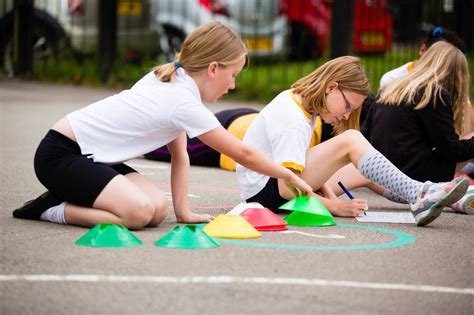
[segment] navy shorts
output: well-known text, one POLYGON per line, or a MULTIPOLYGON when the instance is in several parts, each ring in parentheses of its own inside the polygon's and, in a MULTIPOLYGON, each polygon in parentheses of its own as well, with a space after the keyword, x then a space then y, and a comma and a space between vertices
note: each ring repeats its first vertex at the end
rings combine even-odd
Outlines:
POLYGON ((86 156, 81 154, 80 148, 78 144, 64 135, 54 130, 50 130, 38 146, 34 159, 34 167, 36 175, 39 180, 49 191, 54 197, 61 201, 65 201, 79 206, 92 207, 96 199, 108 183, 116 176, 121 174, 125 175, 136 171, 132 168, 122 163, 113 165, 104 164, 95 162, 86 156))
POLYGON ((246 200, 247 203, 253 202, 257 202, 276 213, 284 212, 286 211, 277 208, 289 201, 280 196, 278 188, 278 180, 275 178, 270 178, 265 186, 259 193, 252 197, 246 200))

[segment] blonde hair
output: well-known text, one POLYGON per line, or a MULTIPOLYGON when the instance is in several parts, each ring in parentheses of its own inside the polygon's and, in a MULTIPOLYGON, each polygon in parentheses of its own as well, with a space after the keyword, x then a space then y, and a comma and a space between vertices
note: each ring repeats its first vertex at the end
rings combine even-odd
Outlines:
MULTIPOLYGON (((231 65, 236 64, 242 56, 247 56, 248 51, 244 43, 238 35, 231 29, 222 23, 217 21, 213 21, 202 25, 196 29, 186 37, 180 52, 176 54, 176 59, 179 63, 179 67, 181 67, 187 72, 198 72, 206 69, 211 62, 216 62, 221 66, 225 67, 231 65)), ((163 82, 174 82, 176 78, 176 71, 178 67, 174 62, 160 65, 153 69, 156 76, 163 82)))
MULTIPOLYGON (((326 99, 326 90, 329 83, 336 82, 341 89, 353 92, 362 95, 367 96, 370 92, 368 80, 363 66, 359 58, 351 56, 344 56, 328 61, 308 75, 300 79, 292 85, 294 93, 299 94, 310 107, 315 111, 319 113, 328 113, 326 99)), ((359 119, 362 105, 360 106, 350 115, 348 120, 333 124, 335 133, 338 134, 347 129, 359 129, 359 119)))
POLYGON ((434 99, 433 107, 435 106, 438 98, 442 100, 443 105, 446 105, 441 97, 443 90, 447 92, 451 98, 454 117, 454 123, 455 129, 458 135, 463 134, 467 129, 467 125, 468 119, 465 119, 467 106, 466 102, 468 98, 470 77, 466 58, 460 50, 451 44, 443 41, 441 41, 432 45, 422 56, 417 62, 412 72, 388 85, 383 88, 378 98, 378 103, 397 106, 402 103, 413 103, 418 100, 419 93, 424 89, 421 99, 414 108, 416 110, 423 109, 434 99))

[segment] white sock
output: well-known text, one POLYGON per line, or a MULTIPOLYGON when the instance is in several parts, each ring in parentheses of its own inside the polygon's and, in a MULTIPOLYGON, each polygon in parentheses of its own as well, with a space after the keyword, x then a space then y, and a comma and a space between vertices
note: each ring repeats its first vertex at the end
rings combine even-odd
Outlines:
POLYGON ((64 213, 65 205, 67 204, 66 202, 62 202, 62 203, 56 206, 54 206, 50 208, 44 212, 43 213, 40 218, 41 220, 56 223, 63 224, 67 224, 64 213))

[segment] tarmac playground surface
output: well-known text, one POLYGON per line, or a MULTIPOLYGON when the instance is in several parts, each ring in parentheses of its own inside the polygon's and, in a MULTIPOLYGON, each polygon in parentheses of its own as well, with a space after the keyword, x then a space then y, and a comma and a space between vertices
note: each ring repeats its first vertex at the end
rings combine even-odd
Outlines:
MULTIPOLYGON (((433 223, 421 229, 412 224, 360 223, 352 218, 335 218, 337 226, 321 227, 288 227, 292 233, 262 232, 261 238, 236 240, 218 240, 220 247, 214 249, 186 250, 156 247, 154 243, 177 225, 171 206, 167 220, 159 227, 132 232, 143 242, 142 246, 121 248, 95 248, 78 246, 74 243, 89 229, 42 222, 13 219, 10 211, 45 191, 34 175, 32 160, 37 144, 54 122, 67 113, 111 94, 116 91, 26 82, 0 81, 0 124, 1 128, 0 159, 1 164, 0 237, 0 314, 306 314, 474 314, 474 216, 461 215, 446 211, 433 223)), ((235 174, 221 169, 191 166, 189 197, 193 211, 215 214, 225 214, 240 201, 235 174)), ((127 163, 160 184, 165 192, 169 192, 169 164, 136 158, 127 163)), ((354 190, 355 196, 368 199, 370 211, 407 211, 408 207, 387 201, 366 190, 354 190)), ((209 107, 215 112, 236 106, 262 108, 259 104, 220 102, 209 107)))

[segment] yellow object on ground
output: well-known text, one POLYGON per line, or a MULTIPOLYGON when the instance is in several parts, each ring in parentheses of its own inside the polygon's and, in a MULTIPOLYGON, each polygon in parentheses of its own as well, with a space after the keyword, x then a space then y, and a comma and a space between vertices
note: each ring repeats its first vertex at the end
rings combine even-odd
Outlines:
POLYGON ((239 215, 233 215, 221 214, 205 226, 202 230, 212 237, 223 238, 234 238, 238 239, 243 238, 253 238, 260 237, 261 233, 256 230, 246 219, 239 215))

